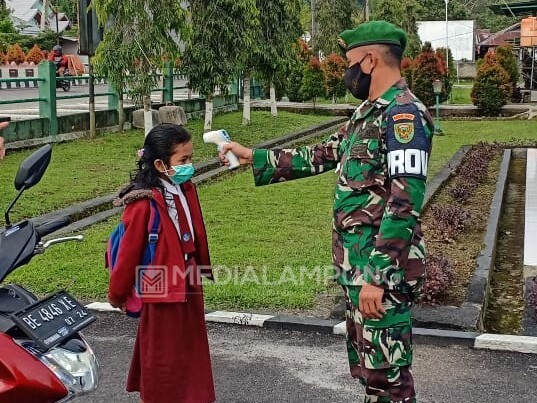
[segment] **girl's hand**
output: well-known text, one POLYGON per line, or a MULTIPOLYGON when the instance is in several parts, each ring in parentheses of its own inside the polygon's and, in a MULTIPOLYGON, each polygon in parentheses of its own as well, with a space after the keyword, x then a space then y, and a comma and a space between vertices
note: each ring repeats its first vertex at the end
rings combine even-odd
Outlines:
POLYGON ((117 308, 120 309, 122 313, 126 313, 126 303, 118 303, 111 299, 109 295, 108 298, 110 304, 113 308, 117 308))
MULTIPOLYGON (((0 160, 4 158, 5 154, 4 140, 3 137, 0 136, 0 160)), ((0 131, 8 127, 9 123, 7 122, 1 122, 0 125, 0 131)))
POLYGON ((222 145, 222 149, 220 153, 219 152, 219 157, 221 161, 224 165, 230 165, 225 155, 228 151, 232 151, 237 157, 242 165, 251 164, 253 161, 253 150, 249 148, 243 146, 235 142, 227 143, 222 145))

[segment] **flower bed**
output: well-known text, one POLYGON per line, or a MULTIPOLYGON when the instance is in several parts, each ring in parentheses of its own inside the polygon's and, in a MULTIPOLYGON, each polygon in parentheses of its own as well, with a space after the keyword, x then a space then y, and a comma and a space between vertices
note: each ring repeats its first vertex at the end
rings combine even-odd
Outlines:
POLYGON ((493 198, 503 149, 499 145, 480 143, 469 150, 458 168, 439 193, 435 195, 423 215, 423 227, 428 250, 428 279, 424 287, 424 292, 420 302, 429 305, 452 305, 459 306, 464 302, 469 284, 476 268, 476 260, 482 248, 484 235, 486 230, 489 209, 493 198))

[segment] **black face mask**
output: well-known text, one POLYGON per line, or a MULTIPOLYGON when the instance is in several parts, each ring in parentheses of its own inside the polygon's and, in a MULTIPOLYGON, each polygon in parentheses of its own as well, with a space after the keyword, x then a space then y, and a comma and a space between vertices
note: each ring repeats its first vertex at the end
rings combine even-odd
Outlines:
POLYGON ((354 97, 361 100, 365 100, 368 98, 371 84, 371 75, 372 71, 369 73, 364 73, 361 68, 361 64, 368 55, 366 55, 361 61, 355 64, 351 67, 345 72, 344 79, 346 86, 351 93, 354 97))

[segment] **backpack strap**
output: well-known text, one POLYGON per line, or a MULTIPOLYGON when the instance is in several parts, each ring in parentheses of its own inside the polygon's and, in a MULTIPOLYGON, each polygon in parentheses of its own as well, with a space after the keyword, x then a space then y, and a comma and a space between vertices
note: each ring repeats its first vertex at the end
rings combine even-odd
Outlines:
POLYGON ((150 199, 150 205, 151 209, 149 222, 148 225, 148 242, 147 247, 149 251, 150 259, 151 264, 154 260, 156 250, 156 246, 159 236, 158 232, 160 225, 160 215, 158 210, 157 205, 154 199, 150 199))

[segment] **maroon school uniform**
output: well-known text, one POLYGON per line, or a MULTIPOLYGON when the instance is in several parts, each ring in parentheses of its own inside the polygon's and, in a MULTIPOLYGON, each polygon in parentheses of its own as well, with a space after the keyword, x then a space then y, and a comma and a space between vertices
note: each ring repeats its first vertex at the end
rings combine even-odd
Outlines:
POLYGON ((168 279, 175 279, 167 282, 166 296, 151 297, 142 295, 143 305, 135 346, 126 388, 128 392, 139 391, 144 403, 206 403, 215 401, 214 387, 205 320, 202 287, 199 279, 200 265, 204 270, 204 275, 212 277, 206 234, 196 189, 190 181, 180 186, 190 213, 195 249, 186 259, 176 226, 168 212, 168 206, 160 190, 133 190, 120 200, 126 206, 122 219, 125 230, 117 260, 117 265, 110 278, 109 299, 115 304, 124 303, 135 282, 135 270, 141 259, 148 237, 148 226, 150 211, 150 198, 155 199, 161 219, 160 231, 153 265, 165 267, 168 279), (186 276, 178 275, 174 271, 184 273, 188 266, 196 268, 186 276))

